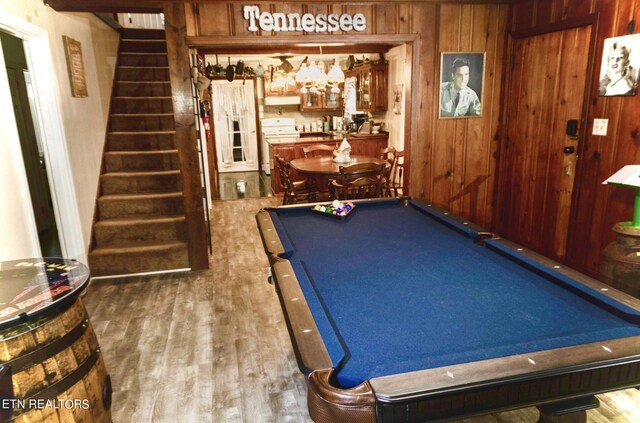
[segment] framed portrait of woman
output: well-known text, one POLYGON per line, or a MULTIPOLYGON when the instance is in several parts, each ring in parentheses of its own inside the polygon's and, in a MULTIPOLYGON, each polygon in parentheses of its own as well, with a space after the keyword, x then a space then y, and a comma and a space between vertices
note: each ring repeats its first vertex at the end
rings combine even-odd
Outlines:
POLYGON ((604 40, 602 59, 599 79, 598 92, 599 96, 632 96, 637 94, 638 82, 638 72, 640 65, 640 34, 634 34, 625 36, 609 38, 604 40))

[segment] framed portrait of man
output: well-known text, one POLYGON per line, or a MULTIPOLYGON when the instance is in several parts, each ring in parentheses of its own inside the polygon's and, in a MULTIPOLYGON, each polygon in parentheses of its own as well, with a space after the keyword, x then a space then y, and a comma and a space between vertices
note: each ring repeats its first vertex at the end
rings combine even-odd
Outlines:
POLYGON ((443 52, 441 56, 440 90, 439 103, 439 118, 443 119, 450 118, 463 118, 478 117, 482 115, 483 76, 484 76, 485 52, 443 52))
POLYGON ((598 94, 601 96, 632 96, 637 94, 640 63, 640 34, 633 34, 631 35, 609 38, 604 40, 602 59, 599 79, 598 94))

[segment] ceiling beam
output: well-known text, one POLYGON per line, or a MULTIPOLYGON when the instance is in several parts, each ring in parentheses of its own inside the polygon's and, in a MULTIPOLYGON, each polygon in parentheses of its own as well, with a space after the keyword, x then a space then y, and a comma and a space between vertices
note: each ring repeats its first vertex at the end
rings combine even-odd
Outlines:
POLYGON ((156 0, 136 0, 132 1, 128 0, 43 0, 44 4, 59 12, 80 12, 103 13, 162 13, 162 5, 160 1, 156 0))
MULTIPOLYGON (((300 55, 319 54, 320 50, 318 46, 300 46, 292 45, 280 46, 258 45, 248 45, 244 46, 197 47, 199 54, 229 54, 233 55, 246 53, 257 54, 287 54, 300 55)), ((380 44, 345 44, 338 46, 323 45, 322 50, 322 54, 340 54, 347 53, 351 54, 366 53, 385 53, 393 46, 380 44)))

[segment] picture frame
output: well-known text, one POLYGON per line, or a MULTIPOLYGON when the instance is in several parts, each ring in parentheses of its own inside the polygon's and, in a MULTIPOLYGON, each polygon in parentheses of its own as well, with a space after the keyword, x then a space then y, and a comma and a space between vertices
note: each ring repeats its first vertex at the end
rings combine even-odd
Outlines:
POLYGON ((608 38, 604 40, 599 78, 598 91, 598 96, 633 96, 637 95, 640 64, 640 34, 633 34, 624 36, 608 38))
POLYGON ((483 84, 486 52, 441 52, 439 109, 439 119, 447 119, 481 117, 482 113, 483 84))
POLYGON ((63 40, 68 71, 70 80, 71 92, 73 97, 88 97, 88 92, 83 61, 81 46, 80 42, 70 37, 62 35, 63 40))

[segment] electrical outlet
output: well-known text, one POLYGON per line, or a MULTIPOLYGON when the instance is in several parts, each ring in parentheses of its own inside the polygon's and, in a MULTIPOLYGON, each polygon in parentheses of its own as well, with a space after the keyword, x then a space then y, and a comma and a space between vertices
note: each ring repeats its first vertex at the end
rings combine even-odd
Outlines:
POLYGON ((607 136, 608 119, 599 119, 595 118, 593 122, 593 127, 592 134, 594 135, 603 136, 607 136))

